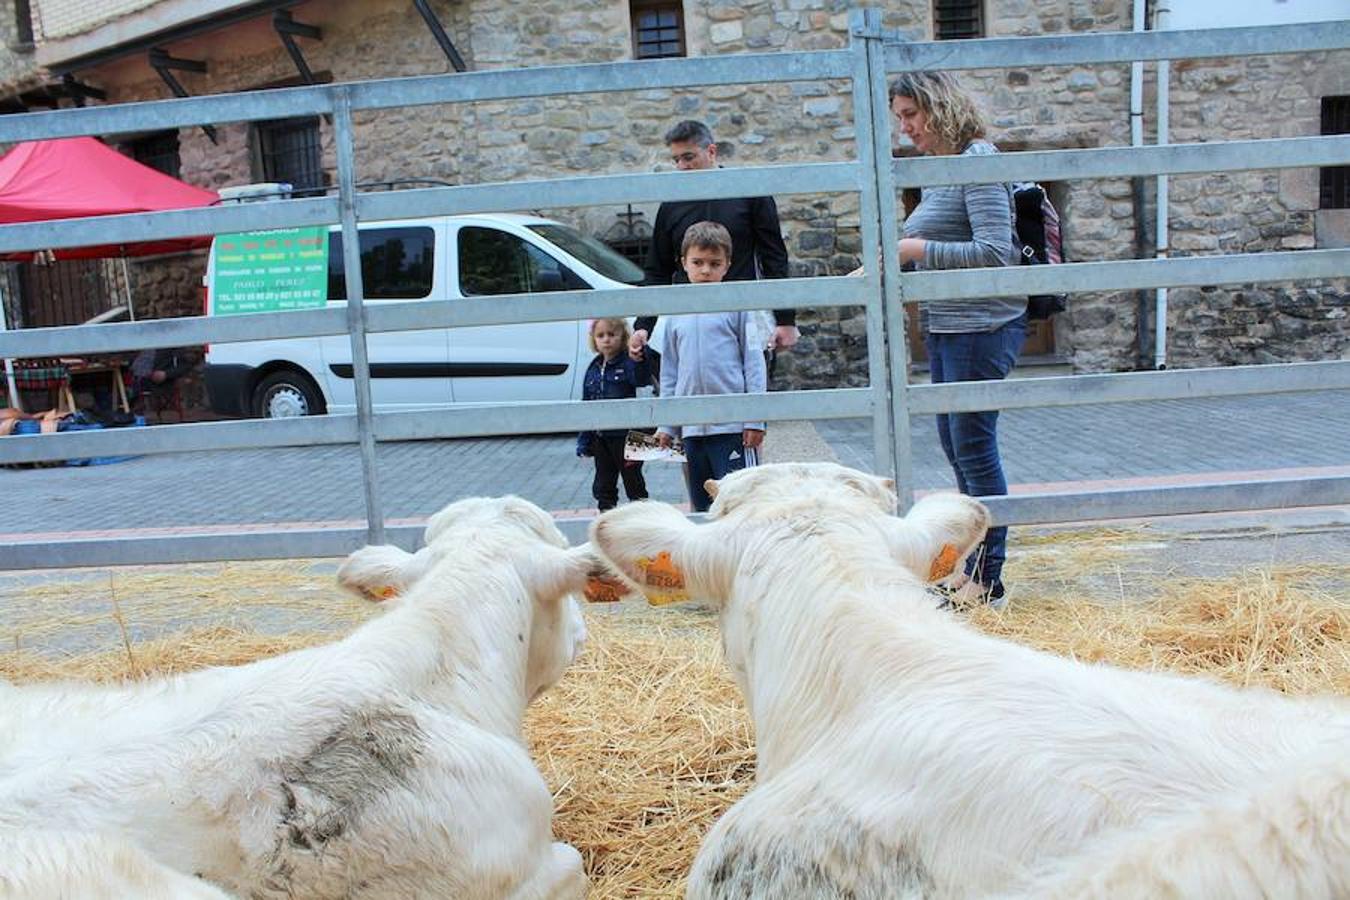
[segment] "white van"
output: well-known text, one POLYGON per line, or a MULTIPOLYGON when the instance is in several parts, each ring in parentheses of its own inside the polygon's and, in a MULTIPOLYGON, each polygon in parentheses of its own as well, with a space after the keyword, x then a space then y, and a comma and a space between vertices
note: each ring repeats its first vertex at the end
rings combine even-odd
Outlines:
MULTIPOLYGON (((359 226, 366 305, 454 299, 490 295, 584 289, 613 290, 639 284, 643 270, 602 243, 556 221, 526 215, 484 214, 365 223, 359 226)), ((464 402, 579 400, 586 367, 593 356, 587 343, 586 320, 367 334, 373 405, 377 411, 411 410, 464 402)), ((205 379, 212 409, 223 414, 276 418, 355 411, 355 397, 350 337, 343 335, 211 344, 206 355, 205 379)), ((346 306, 341 229, 328 229, 327 305, 346 306)), ((205 281, 207 314, 245 311, 217 301, 217 258, 223 235, 213 242, 205 281)), ((265 292, 257 309, 280 309, 269 282, 259 281, 265 292)))

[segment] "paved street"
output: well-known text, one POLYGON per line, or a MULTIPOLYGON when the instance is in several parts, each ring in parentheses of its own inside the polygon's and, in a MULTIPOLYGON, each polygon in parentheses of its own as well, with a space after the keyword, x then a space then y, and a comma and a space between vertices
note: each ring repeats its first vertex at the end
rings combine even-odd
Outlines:
MULTIPOLYGON (((1122 485, 1315 473, 1350 474, 1350 391, 1325 394, 1013 411, 1004 415, 1000 433, 1014 490, 1122 485)), ((358 454, 353 446, 173 454, 90 468, 0 470, 0 540, 21 542, 101 535, 139 535, 263 523, 359 523, 364 520, 358 454)), ((1350 508, 1323 508, 1274 512, 1264 511, 1091 525, 1013 529, 1011 569, 1031 593, 1068 578, 1081 596, 1149 597, 1178 577, 1220 578, 1257 568, 1286 572, 1300 588, 1350 598, 1350 508), (1099 559, 1074 547, 1106 539, 1111 550, 1099 559)), ((107 615, 109 593, 119 596, 135 642, 171 633, 185 624, 243 626, 266 633, 334 628, 328 605, 312 602, 329 589, 334 560, 296 560, 285 563, 286 578, 303 580, 289 604, 226 604, 210 614, 179 607, 198 592, 271 579, 276 562, 0 572, 0 608, 11 639, 56 655, 121 646, 121 620, 107 615), (124 589, 142 575, 161 587, 158 593, 124 589), (58 630, 42 630, 58 619, 66 623, 58 630), (166 582, 184 591, 164 593, 166 582)), ((590 465, 573 456, 573 435, 409 442, 379 446, 378 455, 385 502, 392 520, 420 520, 458 496, 516 492, 562 515, 590 511, 590 465)), ((871 463, 870 421, 780 423, 771 429, 766 459, 829 459, 865 468, 871 463)), ((951 487, 950 476, 928 417, 914 422, 915 480, 919 488, 951 487)), ((685 498, 677 467, 648 465, 652 496, 681 503, 685 498)))
MULTIPOLYGON (((1167 483, 1214 473, 1350 473, 1350 391, 1253 397, 1007 411, 999 427, 1005 463, 1014 490, 1063 483, 1167 483)), ((0 541, 82 533, 240 524, 356 521, 364 518, 358 453, 354 446, 206 452, 147 457, 98 467, 0 470, 0 541)), ((514 492, 558 513, 573 514, 591 509, 589 461, 575 458, 572 435, 425 441, 379 445, 378 462, 386 514, 392 520, 421 519, 457 497, 514 492)), ((766 460, 775 459, 775 440, 795 445, 786 458, 831 458, 866 470, 871 468, 872 449, 869 420, 782 424, 769 432, 766 460)), ((939 448, 931 416, 913 420, 914 482, 919 489, 952 487, 951 475, 939 448)), ((676 503, 685 500, 679 469, 666 463, 646 465, 651 496, 676 503)))

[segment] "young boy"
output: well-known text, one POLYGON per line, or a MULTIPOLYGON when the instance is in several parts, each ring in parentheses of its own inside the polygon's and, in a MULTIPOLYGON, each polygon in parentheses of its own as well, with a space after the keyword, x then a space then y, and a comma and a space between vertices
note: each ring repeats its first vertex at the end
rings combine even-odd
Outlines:
MULTIPOLYGON (((718 312, 675 315, 667 318, 661 369, 661 396, 678 396, 759 393, 766 391, 766 367, 762 349, 753 338, 752 312, 718 312)), ((761 445, 765 427, 762 422, 737 422, 708 425, 664 426, 657 433, 663 446, 669 446, 681 432, 688 465, 686 476, 692 510, 705 512, 712 502, 703 485, 707 479, 718 479, 745 466, 747 453, 756 454, 761 445)), ((731 238, 725 226, 707 220, 688 227, 682 242, 680 262, 691 284, 720 283, 731 263, 731 238)))

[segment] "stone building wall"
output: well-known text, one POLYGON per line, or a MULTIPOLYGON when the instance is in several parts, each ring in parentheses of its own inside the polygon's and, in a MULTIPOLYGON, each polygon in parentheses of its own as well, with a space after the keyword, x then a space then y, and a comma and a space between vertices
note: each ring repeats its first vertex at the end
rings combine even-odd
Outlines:
MULTIPOLYGON (((1350 280, 1177 289, 1168 292, 1169 364, 1178 367, 1350 358, 1350 280)), ((1350 94, 1350 52, 1175 62, 1172 71, 1171 141, 1177 143, 1233 139, 1292 138, 1319 134, 1322 96, 1350 94)), ((1319 173, 1316 168, 1219 173, 1171 178, 1170 242, 1173 256, 1250 253, 1310 249, 1337 244, 1318 229, 1322 213, 1345 214, 1345 210, 1319 211, 1319 173)))
MULTIPOLYGON (((677 119, 698 117, 712 125, 728 165, 853 159, 855 151, 849 83, 840 81, 635 92, 418 107, 356 114, 358 180, 423 177, 465 183, 669 169, 660 135, 677 119)), ((1345 284, 1173 291, 1172 366, 1346 355, 1345 284)), ((1173 142, 1316 134, 1320 95, 1349 92, 1347 53, 1174 64, 1172 108, 1173 142)), ((987 109, 994 139, 1008 150, 1128 145, 1128 64, 962 72, 987 109)), ((434 0, 433 5, 471 69, 618 61, 631 58, 628 5, 610 0, 538 0, 526 9, 507 0, 434 0)), ((1172 230, 1175 255, 1311 247, 1317 243, 1316 170, 1225 174, 1172 179, 1172 230)), ((338 81, 445 73, 450 67, 421 21, 397 0, 343 4, 316 2, 297 7, 296 19, 322 24, 322 42, 300 41, 310 66, 338 81)), ((847 0, 687 0, 684 19, 691 56, 847 47, 847 0)), ((1062 213, 1067 255, 1074 261, 1133 259, 1136 212, 1130 179, 1103 179, 1051 185, 1062 213)), ((1076 296, 1056 325, 1057 349, 1083 371, 1131 370, 1139 363, 1139 304, 1133 291, 1076 296)), ((844 273, 858 263, 860 242, 856 196, 777 195, 795 275, 844 273)), ((803 344, 779 364, 781 384, 823 386, 866 382, 862 316, 837 309, 802 312, 803 344)), ((207 59, 208 74, 179 76, 194 95, 244 90, 294 78, 294 69, 272 33, 228 32, 182 55, 207 59)), ((1123 0, 988 0, 988 34, 998 36, 1129 29, 1131 5, 1123 0)), ((252 180, 248 127, 226 124, 215 147, 198 128, 181 132, 183 178, 212 188, 252 180)), ((166 96, 165 88, 141 61, 106 74, 112 102, 166 96)), ((192 278, 144 277, 153 307, 195 314, 199 303, 192 278)), ((885 24, 918 41, 930 37, 927 1, 887 2, 885 24)), ((539 210, 603 235, 623 207, 539 210)), ((323 125, 325 163, 333 170, 332 130, 323 125)), ((656 204, 637 204, 650 222, 656 204)))

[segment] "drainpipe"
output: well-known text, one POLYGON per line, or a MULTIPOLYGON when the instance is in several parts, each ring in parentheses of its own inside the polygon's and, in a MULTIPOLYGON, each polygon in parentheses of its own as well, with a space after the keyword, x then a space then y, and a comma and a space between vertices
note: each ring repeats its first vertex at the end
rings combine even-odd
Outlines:
MULTIPOLYGON (((1144 143, 1143 118, 1143 91, 1144 65, 1142 61, 1136 61, 1131 64, 1130 99, 1130 138, 1132 147, 1141 147, 1144 143)), ((1145 214, 1145 179, 1141 176, 1136 176, 1131 179, 1134 225, 1135 259, 1144 259, 1150 250, 1145 214)), ((1148 318, 1149 314, 1148 291, 1140 290, 1135 293, 1137 306, 1136 323, 1137 336, 1136 365, 1142 368, 1149 355, 1148 342, 1148 318)), ((1147 0, 1133 0, 1133 31, 1142 32, 1146 30, 1147 10, 1147 0)))
MULTIPOLYGON (((1170 85, 1170 60, 1160 60, 1158 64, 1157 83, 1157 145, 1170 144, 1169 130, 1170 126, 1169 101, 1170 85)), ((1169 177, 1161 173, 1157 178, 1156 223, 1156 257, 1167 258, 1169 245, 1168 225, 1169 177)), ((1161 370, 1166 368, 1168 288, 1156 289, 1155 305, 1154 362, 1155 369, 1161 370)), ((1155 12, 1155 30, 1165 30, 1170 12, 1167 0, 1158 0, 1155 12)))
MULTIPOLYGON (((18 391, 13 372, 12 361, 6 357, 3 362, 4 379, 7 386, 9 400, 15 408, 22 411, 23 406, 18 391)), ((4 292, 0 288, 0 334, 8 330, 7 316, 4 292)))

